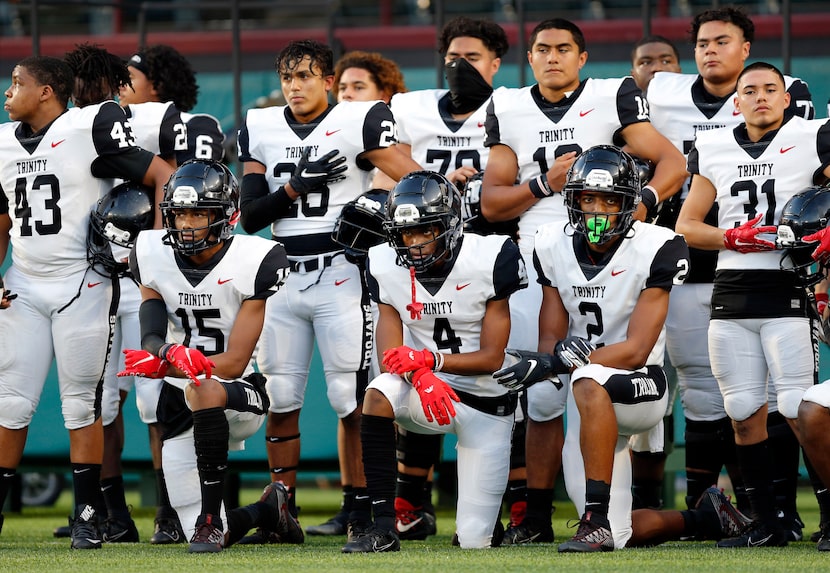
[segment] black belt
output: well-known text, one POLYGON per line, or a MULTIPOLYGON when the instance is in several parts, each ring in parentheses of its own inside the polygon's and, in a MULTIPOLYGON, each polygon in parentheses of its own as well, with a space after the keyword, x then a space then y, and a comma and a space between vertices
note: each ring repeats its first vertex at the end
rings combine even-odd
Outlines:
MULTIPOLYGON (((316 257, 305 260, 297 261, 289 261, 291 272, 301 272, 310 273, 316 271, 321 268, 320 261, 320 257, 316 257)), ((333 259, 341 253, 336 253, 323 256, 322 261, 322 268, 325 268, 331 265, 333 259)))
POLYGON ((508 393, 501 396, 491 397, 482 397, 469 393, 454 389, 462 403, 484 413, 497 416, 507 416, 511 415, 515 412, 518 401, 518 393, 508 393))

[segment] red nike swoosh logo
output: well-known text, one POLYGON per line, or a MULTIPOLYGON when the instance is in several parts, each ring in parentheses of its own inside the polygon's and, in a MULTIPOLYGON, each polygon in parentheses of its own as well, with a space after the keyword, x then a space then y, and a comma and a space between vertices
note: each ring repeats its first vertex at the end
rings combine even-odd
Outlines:
POLYGON ((326 131, 325 135, 328 136, 330 136, 341 131, 341 129, 337 129, 337 130, 330 131, 326 131))
POLYGON ((734 110, 732 113, 733 116, 736 116, 741 115, 741 112, 737 110, 734 110))
POLYGON ((789 151, 795 147, 796 146, 789 146, 791 147, 783 148, 785 147, 780 148, 780 153, 783 154, 789 151))
POLYGON ((334 282, 335 286, 339 286, 349 280, 349 278, 345 278, 347 279, 337 280, 334 282))
POLYGON ((623 270, 612 270, 611 273, 612 276, 617 276, 622 273, 625 272, 626 269, 621 269, 623 270))
POLYGON ((218 281, 217 281, 219 285, 222 285, 233 280, 233 278, 229 278, 231 279, 218 279, 218 281))
POLYGON ((477 124, 479 128, 481 128, 485 126, 485 123, 479 122, 477 123, 479 124, 477 124))
POLYGON ((53 142, 51 143, 51 147, 54 148, 56 147, 65 141, 65 139, 55 142, 53 142))
POLYGON ((103 283, 99 282, 91 283, 93 282, 88 282, 87 287, 90 288, 94 288, 94 287, 99 285, 103 283))
POLYGON ((579 114, 580 117, 583 117, 591 113, 596 108, 592 108, 592 109, 585 111, 580 111, 579 114))
POLYGON ((467 283, 463 285, 456 285, 456 290, 459 291, 465 288, 471 284, 472 283, 467 283))

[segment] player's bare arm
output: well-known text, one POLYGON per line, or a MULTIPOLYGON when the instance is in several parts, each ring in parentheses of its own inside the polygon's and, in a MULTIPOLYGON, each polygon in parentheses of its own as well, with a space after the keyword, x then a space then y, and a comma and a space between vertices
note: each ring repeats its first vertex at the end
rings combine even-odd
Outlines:
POLYGON ((510 324, 509 306, 507 298, 498 300, 491 300, 487 303, 480 336, 480 347, 478 351, 455 354, 449 353, 443 353, 444 359, 443 371, 456 374, 467 375, 475 375, 494 372, 502 366, 504 359, 504 351, 509 336, 510 324))
POLYGON ((543 285, 542 289, 543 297, 540 309, 539 324, 539 341, 538 348, 539 352, 553 353, 557 342, 566 338, 568 333, 569 317, 557 288, 543 285))
POLYGON ((147 186, 155 189, 155 199, 156 211, 154 227, 156 229, 162 228, 162 219, 159 207, 164 195, 164 186, 168 181, 174 170, 175 166, 155 155, 143 177, 142 183, 147 186))
POLYGON ((696 174, 692 179, 689 193, 680 211, 676 225, 676 231, 684 236, 690 247, 707 250, 719 250, 724 248, 724 230, 705 223, 704 219, 714 203, 716 198, 716 187, 706 178, 696 174))
POLYGON ((375 342, 379 365, 382 371, 386 371, 383 361, 383 353, 390 348, 396 348, 403 345, 403 325, 399 313, 393 306, 378 302, 379 316, 375 334, 375 342))
POLYGON ((360 159, 366 159, 388 176, 395 181, 407 174, 422 169, 409 155, 403 153, 397 149, 397 144, 392 146, 373 149, 360 154, 360 159))

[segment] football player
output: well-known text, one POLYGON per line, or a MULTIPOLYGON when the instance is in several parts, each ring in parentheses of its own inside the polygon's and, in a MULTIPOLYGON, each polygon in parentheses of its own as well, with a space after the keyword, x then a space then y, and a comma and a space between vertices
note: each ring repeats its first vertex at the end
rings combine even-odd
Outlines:
MULTIPOLYGON (((268 405, 264 378, 253 370, 252 357, 264 321, 266 300, 277 292, 287 276, 289 264, 282 245, 259 237, 232 235, 238 216, 239 189, 235 178, 222 163, 192 159, 176 169, 167 185, 161 207, 163 229, 140 232, 130 255, 131 272, 141 287, 141 350, 125 350, 125 370, 118 374, 164 379, 157 414, 167 433, 163 437, 162 457, 171 502, 190 541, 189 552, 220 552, 226 544, 226 530, 238 534, 228 536, 228 544, 238 540, 261 516, 245 514, 253 520, 238 528, 238 516, 225 515, 222 504, 229 449, 238 449, 263 424, 268 405)), ((287 491, 280 483, 266 489, 261 500, 275 494, 276 517, 271 511, 270 522, 257 524, 278 535, 301 535, 299 525, 287 509, 287 491)))
POLYGON ((369 249, 367 275, 373 299, 378 303, 380 316, 377 331, 377 351, 386 372, 372 381, 365 397, 361 434, 365 472, 374 515, 372 527, 354 536, 342 549, 346 553, 396 551, 401 547, 396 531, 395 478, 396 468, 394 423, 408 430, 428 434, 454 433, 458 439, 458 499, 456 525, 461 548, 480 548, 500 544, 493 534, 508 474, 508 456, 516 399, 493 381, 491 373, 502 365, 510 326, 508 296, 526 286, 526 271, 517 247, 507 236, 463 235, 460 192, 447 178, 431 171, 417 171, 406 176, 389 192, 386 229, 389 242, 369 249), (404 325, 408 330, 414 347, 404 346, 404 325))
POLYGON ((791 535, 778 518, 773 480, 776 452, 771 443, 772 428, 768 432, 768 385, 775 385, 779 413, 794 428, 802 393, 817 380, 817 361, 814 353, 804 351, 814 344, 805 290, 797 283, 795 273, 781 271, 774 236, 783 205, 797 191, 830 175, 830 127, 823 123, 785 115, 791 99, 779 69, 759 61, 746 67, 738 77, 734 107, 745 120, 734 129, 698 133, 688 159, 689 172, 693 174, 690 191, 679 214, 677 228, 695 248, 718 251, 717 268, 714 278, 708 334, 708 349, 713 373, 723 397, 723 405, 734 429, 737 456, 754 522, 741 536, 720 542, 721 547, 785 546, 791 535), (716 201, 718 206, 716 223, 709 222, 707 216, 716 201))
POLYGON ((664 418, 668 398, 666 378, 661 367, 664 349, 664 320, 672 287, 682 282, 688 270, 688 249, 682 237, 668 230, 634 220, 640 197, 640 183, 634 159, 614 146, 599 145, 586 150, 573 163, 562 191, 569 220, 547 223, 537 230, 533 258, 543 293, 539 322, 539 352, 507 350, 520 360, 495 374, 496 379, 510 387, 520 388, 553 375, 570 374, 567 435, 563 452, 566 486, 581 518, 576 535, 558 547, 560 552, 608 551, 625 546, 631 538, 631 473, 628 437, 649 430, 664 418))
MULTIPOLYGON (((531 259, 535 231, 541 224, 567 217, 561 192, 568 169, 582 149, 598 144, 624 143, 632 153, 655 164, 654 176, 644 190, 643 206, 638 207, 640 218, 661 199, 675 193, 686 176, 682 155, 649 124, 648 109, 641 91, 631 78, 580 80, 580 71, 588 57, 582 32, 574 23, 562 19, 551 19, 537 25, 530 37, 528 56, 537 84, 526 88, 494 91, 487 113, 487 138, 484 144, 491 148, 482 189, 481 210, 486 218, 496 221, 519 217, 519 244, 525 259, 531 259)), ((560 467, 563 432, 562 417, 567 391, 552 382, 544 382, 528 388, 527 469, 527 516, 521 525, 508 529, 505 543, 553 542, 553 533, 550 522, 554 483, 560 467)), ((512 322, 511 347, 535 351, 538 345, 539 310, 542 296, 531 267, 529 288, 517 294, 511 305, 512 322)))
MULTIPOLYGON (((722 468, 726 467, 736 494, 738 507, 748 512, 749 508, 735 455, 732 430, 715 377, 712 373, 707 343, 711 300, 717 252, 700 250, 690 244, 691 271, 686 282, 673 291, 667 321, 667 354, 676 371, 685 420, 685 450, 687 475, 687 504, 693 504, 703 490, 716 483, 722 468)), ((697 70, 695 74, 660 73, 652 80, 647 94, 652 123, 678 150, 687 155, 697 134, 708 130, 736 127, 743 119, 733 103, 737 79, 749 54, 755 31, 754 23, 742 10, 732 7, 722 7, 700 12, 691 22, 690 33, 697 70)), ((795 490, 799 458, 797 442, 783 417, 777 412, 769 417, 771 446, 776 453, 774 467, 777 496, 793 541, 801 538, 801 526, 795 507, 795 490)), ((810 119, 814 113, 810 93, 805 83, 794 78, 784 77, 791 98, 785 116, 797 115, 810 119)), ((663 205, 658 223, 673 228, 680 205, 688 193, 688 181, 681 191, 663 205)), ((714 208, 706 222, 716 224, 717 216, 714 208)), ((773 390, 770 413, 776 410, 773 390)))
MULTIPOLYGON (((120 106, 110 99, 120 84, 130 81, 119 58, 98 58, 89 62, 97 72, 92 78, 75 78, 70 64, 54 58, 34 57, 21 61, 13 70, 11 84, 5 92, 6 106, 12 121, 0 127, 0 187, 5 191, 0 200, 0 244, 4 258, 10 241, 13 248, 12 263, 5 277, 5 287, 21 296, 0 314, 0 345, 15 349, 0 368, 0 397, 4 405, 0 419, 0 503, 4 502, 24 449, 26 431, 38 403, 52 360, 56 358, 64 424, 69 431, 76 507, 71 521, 71 547, 92 550, 101 546, 96 513, 107 514, 98 504, 103 446, 99 396, 111 336, 110 323, 118 301, 117 280, 109 281, 89 271, 86 240, 91 210, 116 177, 152 186, 159 197, 171 168, 156 156, 135 146, 129 122, 120 106), (72 98, 77 106, 67 111, 68 99, 72 98)), ((88 48, 80 47, 74 53, 86 52, 88 48)))
POLYGON ((352 51, 345 54, 335 63, 334 78, 332 92, 337 101, 369 101, 382 100, 388 104, 394 94, 406 92, 406 88, 403 75, 396 63, 375 52, 352 51))
POLYGON ((679 61, 679 54, 674 44, 665 37, 657 35, 651 35, 643 38, 636 43, 631 54, 632 65, 631 75, 638 87, 645 93, 656 72, 665 71, 680 73, 681 69, 679 61))
POLYGON ((240 223, 251 233, 270 226, 272 236, 284 244, 293 270, 282 291, 270 299, 258 354, 259 369, 267 378, 271 405, 266 428, 267 449, 272 480, 283 480, 290 489, 292 512, 296 512, 294 489, 300 449, 299 419, 315 340, 323 360, 329 402, 345 425, 347 463, 351 463, 355 498, 354 520, 369 521, 370 505, 362 479, 359 426, 360 405, 368 378, 373 328, 368 298, 362 287, 357 266, 349 263, 330 235, 342 206, 368 189, 370 171, 376 166, 395 180, 419 166, 396 149, 396 126, 389 107, 383 102, 342 102, 332 107, 327 100, 334 81, 332 50, 316 41, 306 40, 292 42, 277 55, 276 66, 287 105, 249 111, 239 137, 240 159, 244 164, 240 223))

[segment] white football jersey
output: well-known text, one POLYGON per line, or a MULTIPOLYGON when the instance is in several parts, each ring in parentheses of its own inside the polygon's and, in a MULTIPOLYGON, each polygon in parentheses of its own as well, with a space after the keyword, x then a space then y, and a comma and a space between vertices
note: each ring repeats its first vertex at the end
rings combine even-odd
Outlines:
POLYGON ((229 337, 241 305, 246 300, 253 298, 263 299, 278 291, 288 274, 288 262, 282 245, 261 237, 248 235, 234 235, 214 266, 208 269, 196 270, 180 267, 173 248, 162 243, 166 230, 148 230, 138 235, 131 258, 131 267, 135 278, 141 285, 153 289, 161 295, 167 308, 168 320, 167 341, 179 343, 211 355, 226 351, 229 337))
MULTIPOLYGON (((772 137, 765 137, 755 144, 748 140, 744 125, 729 130, 699 133, 688 159, 688 171, 707 178, 717 189, 718 227, 726 229, 736 227, 764 213, 759 225, 777 225, 786 202, 794 195, 812 184, 814 174, 830 162, 830 125, 824 120, 804 120, 798 116, 787 121, 772 137)), ((719 252, 717 269, 780 269, 781 252, 776 251, 742 253, 726 249, 719 252)))
MULTIPOLYGON (((393 306, 398 312, 416 348, 423 348, 444 353, 467 353, 479 350, 481 329, 488 301, 507 297, 514 292, 527 286, 527 273, 517 246, 508 237, 495 235, 485 237, 466 233, 448 276, 432 278, 441 283, 428 290, 420 280, 416 280, 416 299, 424 305, 421 319, 413 319, 406 308, 412 301, 412 287, 409 270, 397 264, 395 250, 385 243, 369 249, 368 273, 370 290, 375 301, 393 306)), ((488 397, 504 395, 504 389, 488 374, 469 376, 442 372, 438 375, 454 388, 480 396, 488 397)))
POLYGON ((0 188, 4 196, 0 204, 0 212, 8 212, 13 222, 10 233, 15 264, 28 274, 39 276, 65 276, 86 269, 86 240, 90 212, 101 195, 113 187, 113 179, 100 179, 93 175, 93 164, 98 157, 117 155, 135 149, 131 127, 123 110, 114 100, 81 108, 71 108, 56 119, 43 134, 26 138, 21 122, 11 122, 0 125, 0 188))
POLYGON ((257 161, 266 167, 265 177, 272 193, 289 181, 305 148, 309 146, 313 149, 308 159, 315 160, 335 149, 346 158, 345 179, 324 187, 321 192, 313 192, 299 198, 294 202, 288 215, 273 222, 271 228, 275 237, 292 237, 313 234, 330 234, 343 206, 369 188, 372 165, 357 158, 366 151, 392 146, 397 142, 395 122, 388 106, 382 102, 354 102, 348 101, 332 106, 312 123, 302 124, 292 120, 288 106, 280 106, 249 110, 239 136, 239 155, 241 161, 257 161))
MULTIPOLYGON (((648 106, 641 91, 630 77, 609 79, 585 79, 570 96, 556 104, 547 103, 539 93, 538 86, 494 91, 487 113, 485 146, 504 144, 512 149, 518 160, 518 182, 525 182, 547 171, 557 156, 573 151, 579 153, 595 145, 613 143, 623 145, 618 133, 628 125, 649 120, 648 106)), ((535 232, 542 224, 568 218, 562 193, 556 193, 535 203, 520 217, 519 226, 520 243, 524 250, 531 248, 535 232)))
POLYGON ((186 125, 179 111, 172 102, 146 102, 137 104, 129 104, 125 110, 129 119, 137 145, 157 155, 166 160, 174 157, 177 153, 186 149, 187 145, 186 125))
MULTIPOLYGON (((563 232, 564 222, 560 221, 544 225, 537 232, 534 255, 539 284, 556 288, 569 315, 568 334, 586 338, 598 346, 622 342, 627 338, 629 319, 644 289, 656 287, 670 291, 672 286, 682 284, 688 271, 688 249, 683 238, 670 230, 637 221, 608 261, 603 266, 596 266, 576 255, 577 243, 586 241, 583 235, 563 232)), ((662 366, 665 342, 665 326, 651 351, 646 364, 662 366)))
POLYGON ((391 108, 398 127, 398 138, 400 142, 411 146, 411 158, 423 168, 445 175, 463 166, 472 166, 479 172, 485 168, 490 149, 484 146, 486 111, 489 99, 463 121, 454 119, 448 109, 442 110, 441 100, 447 101, 448 89, 432 89, 397 94, 392 97, 391 108))
POLYGON ((189 159, 203 159, 221 161, 224 157, 224 145, 225 137, 220 124, 216 118, 208 114, 194 114, 182 112, 181 116, 186 124, 186 144, 185 149, 176 153, 176 161, 179 166, 189 159))

